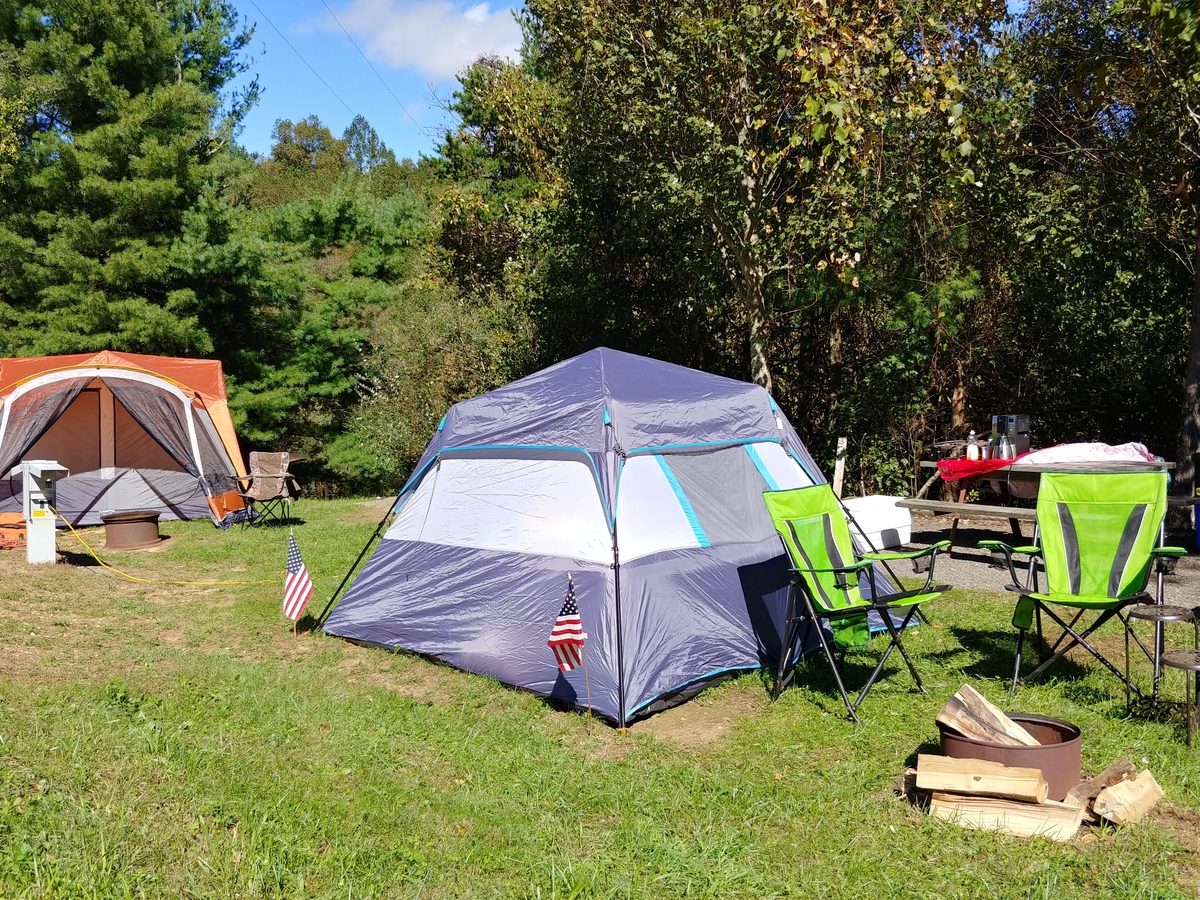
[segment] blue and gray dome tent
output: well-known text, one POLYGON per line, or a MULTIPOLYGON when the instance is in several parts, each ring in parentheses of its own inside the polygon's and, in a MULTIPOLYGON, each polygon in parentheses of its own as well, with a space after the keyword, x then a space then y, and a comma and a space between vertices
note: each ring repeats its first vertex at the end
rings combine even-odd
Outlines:
POLYGON ((584 628, 594 711, 620 725, 681 701, 722 675, 774 665, 780 651, 788 578, 782 547, 762 501, 761 493, 824 481, 807 449, 769 394, 760 386, 600 347, 451 408, 396 501, 397 514, 371 558, 324 625, 325 632, 368 644, 415 652, 580 707, 586 703, 582 670, 561 674, 546 641, 564 597, 568 572, 573 573, 584 628))

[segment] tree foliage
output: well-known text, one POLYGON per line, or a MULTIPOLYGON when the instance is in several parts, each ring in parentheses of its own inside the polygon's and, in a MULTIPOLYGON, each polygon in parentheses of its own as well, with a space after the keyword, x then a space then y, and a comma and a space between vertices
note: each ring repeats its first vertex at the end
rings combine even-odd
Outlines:
POLYGON ((1002 4, 676 4, 669 7, 588 0, 540 0, 530 5, 525 56, 519 65, 484 63, 466 73, 459 101, 477 171, 501 174, 483 195, 496 198, 507 184, 503 215, 465 217, 498 241, 495 252, 457 252, 452 269, 478 292, 521 298, 542 338, 565 353, 618 334, 621 346, 768 382, 821 453, 839 432, 852 434, 865 480, 897 488, 925 442, 981 426, 992 411, 1029 410, 1042 440, 1139 438, 1169 454, 1174 406, 1184 398, 1191 233, 1178 152, 1161 139, 1193 124, 1180 92, 1179 55, 1196 47, 1186 33, 1186 5, 1044 2, 1012 20, 1002 4), (555 123, 541 141, 520 140, 522 119, 555 123), (500 81, 524 86, 519 93, 492 90, 500 81), (510 191, 522 183, 538 186, 522 198, 510 191))

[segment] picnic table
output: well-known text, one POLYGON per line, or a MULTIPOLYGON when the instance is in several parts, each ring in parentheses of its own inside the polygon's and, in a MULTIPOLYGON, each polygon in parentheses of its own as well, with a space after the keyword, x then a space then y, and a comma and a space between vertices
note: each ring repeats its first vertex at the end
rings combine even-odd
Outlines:
MULTIPOLYGON (((915 498, 897 501, 896 506, 952 516, 950 542, 955 543, 959 518, 1007 519, 1015 537, 1022 538, 1020 522, 1036 522, 1036 511, 1031 508, 1009 505, 1014 500, 1007 486, 1013 483, 1036 483, 1043 473, 1119 473, 1145 471, 1169 471, 1175 468, 1174 463, 1113 460, 1078 462, 1040 462, 1017 459, 1006 465, 958 479, 955 501, 928 500, 924 496, 940 478, 937 461, 920 461, 920 470, 934 470, 933 476, 927 480, 915 498), (998 482, 1003 505, 996 505, 967 502, 968 493, 981 480, 998 482)), ((1168 497, 1168 503, 1175 506, 1196 504, 1200 499, 1195 497, 1168 497)))

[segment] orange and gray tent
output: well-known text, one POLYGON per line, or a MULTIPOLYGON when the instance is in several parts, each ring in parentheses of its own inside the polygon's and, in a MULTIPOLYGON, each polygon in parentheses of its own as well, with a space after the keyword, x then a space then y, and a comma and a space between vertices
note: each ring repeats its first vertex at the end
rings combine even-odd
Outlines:
POLYGON ((99 353, 0 359, 0 513, 21 510, 21 480, 10 471, 23 459, 53 459, 71 471, 57 487, 57 509, 71 524, 97 524, 108 513, 133 510, 156 510, 165 519, 209 518, 225 527, 245 514, 237 480, 245 471, 227 401, 221 362, 104 351, 99 353))

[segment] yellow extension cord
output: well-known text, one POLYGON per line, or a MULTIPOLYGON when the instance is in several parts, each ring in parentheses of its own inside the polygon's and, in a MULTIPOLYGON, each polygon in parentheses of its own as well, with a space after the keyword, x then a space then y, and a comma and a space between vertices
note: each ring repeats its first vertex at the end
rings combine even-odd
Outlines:
POLYGON ((73 535, 100 567, 132 582, 147 584, 159 584, 181 586, 229 586, 275 584, 281 583, 281 579, 273 579, 254 581, 163 581, 132 575, 104 562, 71 523, 54 507, 50 507, 54 514, 61 519, 73 535))

